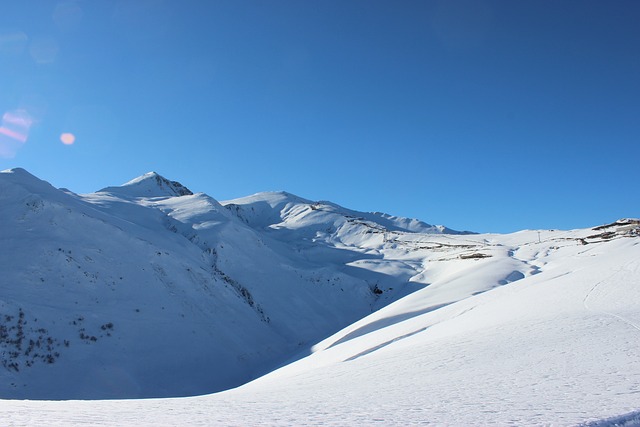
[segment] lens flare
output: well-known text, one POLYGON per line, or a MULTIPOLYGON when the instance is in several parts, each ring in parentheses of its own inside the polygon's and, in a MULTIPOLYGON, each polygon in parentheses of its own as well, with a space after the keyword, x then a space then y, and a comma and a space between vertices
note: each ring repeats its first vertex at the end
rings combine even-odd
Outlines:
POLYGON ((49 64, 55 62, 59 49, 57 41, 51 37, 42 37, 38 38, 35 38, 30 42, 29 51, 34 61, 39 64, 49 64))
POLYGON ((20 32, 4 32, 0 33, 0 54, 11 55, 20 55, 24 50, 28 44, 29 39, 27 35, 23 32, 19 31, 20 32))
POLYGON ((18 132, 9 128, 7 128, 3 126, 4 127, 0 127, 0 134, 1 134, 8 137, 13 139, 19 142, 24 143, 27 141, 27 135, 23 133, 18 132))
POLYGON ((76 138, 74 137, 76 136, 71 133, 62 133, 60 137, 61 142, 65 145, 70 145, 74 144, 76 138))
POLYGON ((3 114, 0 124, 0 157, 9 158, 13 158, 21 146, 26 143, 29 134, 29 130, 33 122, 33 118, 24 110, 19 109, 17 110, 9 111, 3 114))

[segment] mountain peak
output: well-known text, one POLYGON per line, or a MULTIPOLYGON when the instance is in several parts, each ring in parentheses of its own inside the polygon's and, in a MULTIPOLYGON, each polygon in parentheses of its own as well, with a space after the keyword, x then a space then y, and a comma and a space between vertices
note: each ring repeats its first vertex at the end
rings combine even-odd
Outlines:
POLYGON ((177 181, 172 181, 165 178, 156 172, 152 171, 131 180, 121 186, 113 187, 108 187, 98 191, 101 192, 107 192, 120 194, 135 197, 176 197, 194 194, 186 187, 177 181))
POLYGON ((27 189, 33 193, 40 193, 54 191, 55 189, 47 182, 40 179, 21 167, 17 167, 0 171, 3 181, 9 183, 16 184, 27 189))
POLYGON ((17 168, 12 168, 0 171, 0 173, 7 174, 13 174, 14 176, 18 176, 23 177, 26 179, 39 179, 24 169, 19 167, 15 167, 17 168))

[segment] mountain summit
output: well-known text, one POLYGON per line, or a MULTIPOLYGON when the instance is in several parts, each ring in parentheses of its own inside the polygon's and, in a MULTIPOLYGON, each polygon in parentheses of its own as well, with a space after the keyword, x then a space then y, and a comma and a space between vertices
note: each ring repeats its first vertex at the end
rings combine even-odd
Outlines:
POLYGON ((121 196, 136 197, 175 197, 189 195, 193 194, 190 190, 177 181, 171 181, 167 179, 155 172, 149 172, 126 183, 121 186, 104 188, 98 191, 117 194, 121 196))

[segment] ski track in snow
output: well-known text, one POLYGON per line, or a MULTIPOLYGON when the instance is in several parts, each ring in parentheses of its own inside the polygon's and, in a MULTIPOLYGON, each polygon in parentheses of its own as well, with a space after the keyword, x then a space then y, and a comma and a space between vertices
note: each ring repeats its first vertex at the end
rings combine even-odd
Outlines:
POLYGON ((638 270, 638 261, 630 261, 619 269, 607 279, 597 282, 589 291, 585 296, 583 302, 585 308, 593 312, 610 316, 630 326, 639 332, 640 332, 640 324, 636 323, 633 321, 618 314, 613 313, 600 309, 594 309, 588 304, 588 300, 592 297, 597 288, 605 282, 610 282, 613 278, 619 277, 619 281, 630 281, 633 273, 637 276, 638 270), (628 266, 636 266, 632 269, 625 268, 628 266))

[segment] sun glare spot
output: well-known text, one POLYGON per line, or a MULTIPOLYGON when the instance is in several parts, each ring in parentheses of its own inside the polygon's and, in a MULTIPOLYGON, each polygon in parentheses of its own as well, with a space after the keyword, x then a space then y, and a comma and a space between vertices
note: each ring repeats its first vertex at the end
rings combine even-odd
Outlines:
POLYGON ((72 133, 62 133, 60 137, 61 142, 66 145, 70 145, 74 144, 76 138, 75 137, 72 133))

